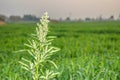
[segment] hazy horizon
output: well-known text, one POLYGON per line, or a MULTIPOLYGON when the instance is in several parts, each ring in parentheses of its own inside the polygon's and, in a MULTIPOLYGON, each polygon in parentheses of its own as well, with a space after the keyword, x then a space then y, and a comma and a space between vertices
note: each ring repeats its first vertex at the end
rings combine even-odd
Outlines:
POLYGON ((83 18, 87 17, 94 18, 99 17, 101 15, 105 18, 109 17, 109 16, 113 15, 117 18, 120 13, 120 0, 88 0, 90 1, 86 0, 43 0, 45 1, 41 0, 1 0, 0 3, 0 14, 3 14, 7 16, 14 15, 18 15, 23 16, 25 14, 31 14, 35 15, 39 17, 46 11, 48 12, 50 17, 56 19, 63 18, 63 19, 69 16, 74 19, 75 18, 83 18))

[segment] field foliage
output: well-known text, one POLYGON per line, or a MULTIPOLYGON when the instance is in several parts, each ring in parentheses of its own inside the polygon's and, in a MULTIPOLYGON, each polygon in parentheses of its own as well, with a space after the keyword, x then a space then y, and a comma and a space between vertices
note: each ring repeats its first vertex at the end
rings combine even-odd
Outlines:
MULTIPOLYGON (((61 50, 54 55, 51 59, 57 64, 58 68, 58 70, 60 73, 57 77, 56 75, 56 80, 120 80, 120 22, 116 21, 111 21, 107 22, 108 21, 104 22, 59 22, 53 23, 52 21, 49 25, 49 31, 48 35, 54 36, 58 37, 53 41, 53 45, 59 47, 61 50)), ((31 38, 31 33, 35 33, 35 29, 36 25, 35 23, 9 23, 4 25, 0 25, 0 80, 31 80, 30 76, 32 76, 30 74, 22 69, 21 70, 20 64, 17 62, 20 61, 22 57, 28 58, 29 59, 30 57, 27 52, 18 53, 14 52, 22 49, 26 49, 26 48, 23 43, 27 43, 27 40, 31 38)), ((48 64, 46 67, 54 70, 55 69, 51 67, 50 68, 48 64)))

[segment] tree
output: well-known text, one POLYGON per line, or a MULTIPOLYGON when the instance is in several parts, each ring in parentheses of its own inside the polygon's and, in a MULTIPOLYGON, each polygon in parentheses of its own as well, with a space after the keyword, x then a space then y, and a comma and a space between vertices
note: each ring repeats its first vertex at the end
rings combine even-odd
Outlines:
POLYGON ((37 16, 31 15, 27 14, 29 15, 24 15, 23 20, 26 21, 38 21, 40 19, 36 17, 37 16))
POLYGON ((4 15, 0 15, 0 21, 5 21, 7 17, 4 15))
POLYGON ((109 18, 109 20, 114 20, 114 15, 111 15, 109 18))
POLYGON ((12 21, 16 22, 17 21, 21 21, 22 20, 20 16, 13 16, 13 15, 9 17, 9 20, 12 21))

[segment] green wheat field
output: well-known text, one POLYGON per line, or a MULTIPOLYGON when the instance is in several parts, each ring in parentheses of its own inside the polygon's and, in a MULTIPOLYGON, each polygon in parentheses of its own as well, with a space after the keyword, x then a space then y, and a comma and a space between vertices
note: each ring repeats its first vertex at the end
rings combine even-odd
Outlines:
MULTIPOLYGON (((52 57, 51 59, 57 64, 58 68, 58 71, 61 73, 53 80, 120 80, 120 21, 103 21, 99 22, 94 22, 50 22, 49 25, 49 31, 48 35, 52 36, 56 36, 55 40, 54 38, 53 45, 60 48, 61 50, 56 53, 52 57)), ((21 68, 20 64, 17 62, 20 61, 22 57, 26 58, 30 58, 29 54, 26 52, 15 52, 19 50, 26 49, 25 45, 23 44, 28 42, 27 40, 31 38, 31 33, 35 33, 36 23, 9 23, 4 25, 0 25, 0 80, 32 80, 31 76, 28 72, 21 68)), ((50 68, 49 66, 50 65, 46 65, 47 68, 50 68)), ((54 68, 51 68, 52 69, 54 70, 54 68)))

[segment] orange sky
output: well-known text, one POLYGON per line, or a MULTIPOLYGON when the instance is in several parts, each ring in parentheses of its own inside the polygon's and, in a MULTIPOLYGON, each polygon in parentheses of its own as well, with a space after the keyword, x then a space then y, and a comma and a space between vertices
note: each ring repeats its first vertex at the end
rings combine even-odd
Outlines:
POLYGON ((10 15, 20 15, 22 16, 24 14, 34 14, 38 16, 40 16, 45 12, 43 11, 48 11, 49 14, 51 18, 60 18, 60 17, 64 18, 68 16, 71 16, 71 18, 80 18, 91 17, 95 18, 99 16, 99 15, 103 15, 103 17, 109 17, 111 15, 115 15, 117 18, 120 13, 120 0, 0 0, 0 14, 4 14, 9 16, 10 15))

